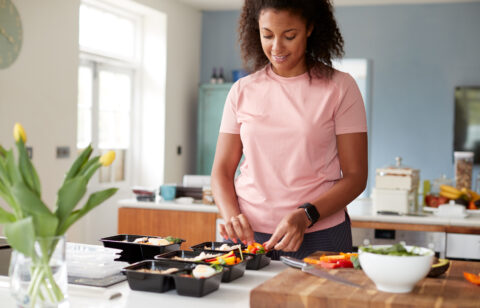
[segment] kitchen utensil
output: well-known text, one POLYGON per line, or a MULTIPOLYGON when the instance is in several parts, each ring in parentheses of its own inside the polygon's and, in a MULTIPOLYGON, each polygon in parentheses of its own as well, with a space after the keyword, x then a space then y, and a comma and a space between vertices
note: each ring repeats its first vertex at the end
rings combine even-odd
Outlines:
POLYGON ((285 256, 281 256, 280 258, 283 263, 292 267, 301 269, 304 272, 332 281, 355 287, 362 288, 362 286, 358 284, 352 282, 344 278, 339 277, 332 275, 325 271, 317 268, 313 266, 302 261, 302 260, 291 257, 285 256))

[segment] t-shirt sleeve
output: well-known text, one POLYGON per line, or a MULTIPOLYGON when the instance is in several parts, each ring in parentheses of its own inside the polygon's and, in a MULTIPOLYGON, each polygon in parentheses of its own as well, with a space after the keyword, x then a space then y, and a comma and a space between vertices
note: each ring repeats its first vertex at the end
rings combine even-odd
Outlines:
POLYGON ((237 81, 232 87, 229 92, 226 99, 224 106, 223 114, 220 127, 220 133, 240 134, 240 124, 237 119, 237 106, 238 100, 239 82, 237 81))
POLYGON ((334 118, 335 120, 335 131, 336 135, 350 133, 367 132, 366 113, 364 103, 359 89, 354 79, 349 74, 345 74, 342 85, 340 85, 340 89, 339 102, 335 110, 334 118))

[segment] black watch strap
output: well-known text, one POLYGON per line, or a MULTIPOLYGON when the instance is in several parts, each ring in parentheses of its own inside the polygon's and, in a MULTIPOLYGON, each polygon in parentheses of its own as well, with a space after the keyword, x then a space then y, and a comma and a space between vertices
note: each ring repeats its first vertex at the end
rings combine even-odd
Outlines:
POLYGON ((297 208, 302 208, 304 209, 307 216, 307 217, 311 223, 307 228, 309 228, 311 227, 319 220, 320 216, 316 208, 313 204, 309 203, 306 203, 302 205, 297 208))

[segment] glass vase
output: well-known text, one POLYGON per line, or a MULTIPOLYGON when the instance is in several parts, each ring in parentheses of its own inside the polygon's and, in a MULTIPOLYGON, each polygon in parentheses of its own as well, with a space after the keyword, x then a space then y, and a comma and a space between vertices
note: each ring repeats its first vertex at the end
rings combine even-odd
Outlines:
POLYGON ((11 293, 15 299, 19 307, 61 307, 68 306, 67 295, 67 288, 68 284, 67 275, 65 247, 65 236, 37 238, 34 244, 34 251, 31 256, 27 256, 18 251, 13 250, 9 271, 11 289, 11 293))

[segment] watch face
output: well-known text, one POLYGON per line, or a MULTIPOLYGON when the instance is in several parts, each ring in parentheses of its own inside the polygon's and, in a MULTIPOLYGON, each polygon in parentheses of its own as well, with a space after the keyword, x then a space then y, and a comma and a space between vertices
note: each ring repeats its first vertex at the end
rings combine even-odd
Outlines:
POLYGON ((0 0, 0 68, 7 68, 13 63, 18 56, 22 45, 22 40, 23 36, 21 20, 17 10, 11 0, 0 0))

